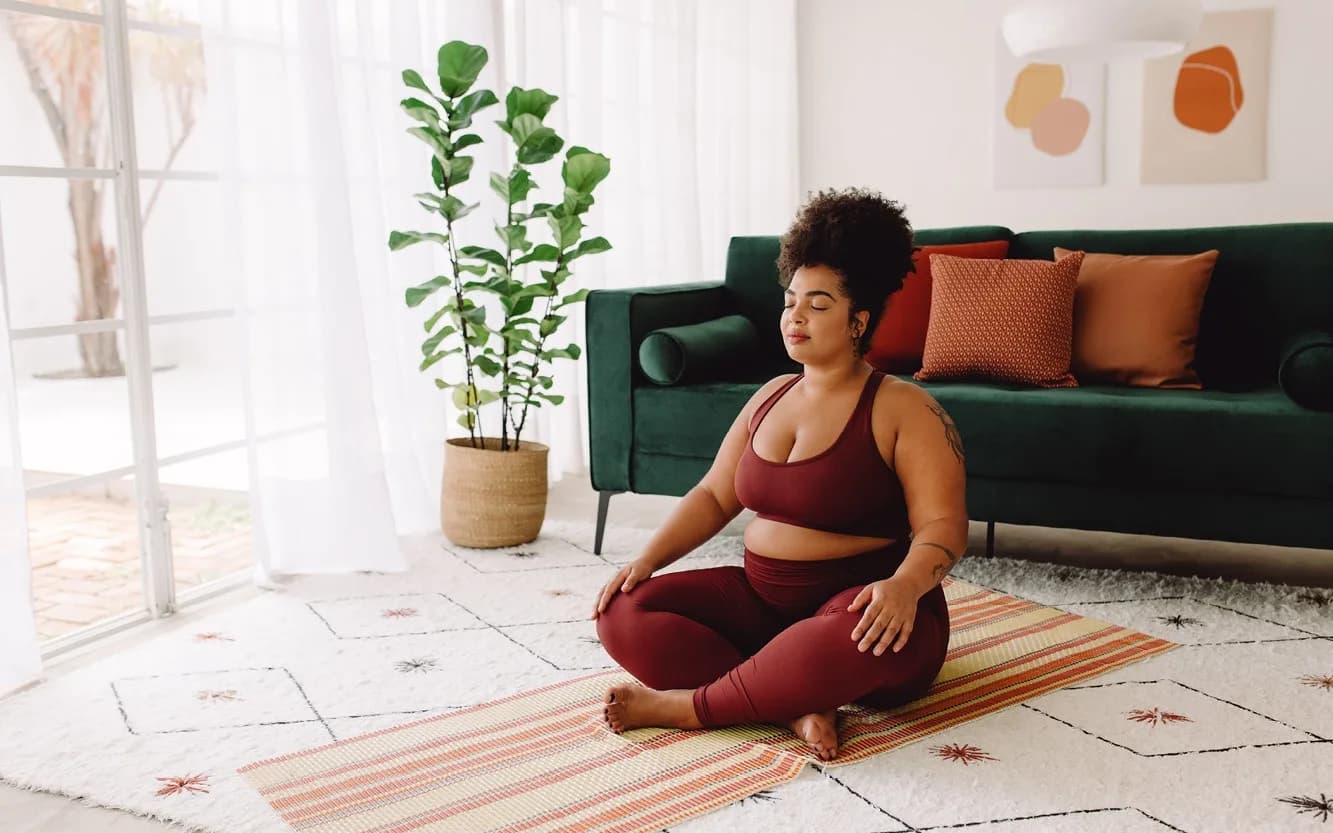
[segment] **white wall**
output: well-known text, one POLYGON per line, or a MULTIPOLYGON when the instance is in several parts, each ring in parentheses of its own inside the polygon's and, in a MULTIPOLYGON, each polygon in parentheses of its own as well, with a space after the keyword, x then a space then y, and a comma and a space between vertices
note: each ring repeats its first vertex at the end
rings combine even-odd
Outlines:
POLYGON ((798 20, 801 174, 801 194, 827 187, 865 186, 903 202, 915 228, 970 224, 1000 224, 1015 229, 1174 227, 1333 219, 1333 30, 1333 0, 1204 0, 1206 10, 1274 7, 1271 51, 1267 180, 1261 182, 1189 185, 1138 185, 1142 63, 1119 63, 1108 66, 1104 185, 1097 187, 995 189, 992 184, 995 41, 1007 0, 799 0, 798 20))

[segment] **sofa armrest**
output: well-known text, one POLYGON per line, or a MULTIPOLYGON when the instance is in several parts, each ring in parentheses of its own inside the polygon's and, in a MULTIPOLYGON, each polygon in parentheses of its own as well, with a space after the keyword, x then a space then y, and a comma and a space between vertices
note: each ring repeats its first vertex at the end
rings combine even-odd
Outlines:
POLYGON ((721 281, 592 291, 586 299, 586 347, 588 378, 590 473, 594 490, 630 490, 630 460, 633 444, 632 388, 643 379, 636 360, 640 343, 650 331, 664 327, 697 323, 734 313, 734 301, 721 281))

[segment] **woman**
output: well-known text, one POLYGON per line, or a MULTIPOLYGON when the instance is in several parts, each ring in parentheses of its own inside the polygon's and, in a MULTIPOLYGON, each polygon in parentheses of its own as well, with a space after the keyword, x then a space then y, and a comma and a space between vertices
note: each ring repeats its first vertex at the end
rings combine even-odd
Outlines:
POLYGON ((912 231, 898 204, 859 189, 820 192, 805 205, 782 241, 778 269, 786 305, 779 322, 788 353, 804 370, 774 378, 759 389, 736 417, 704 478, 680 502, 640 555, 603 588, 593 614, 602 644, 613 658, 645 685, 613 686, 605 693, 605 722, 615 732, 645 726, 692 729, 752 722, 788 725, 824 761, 837 755, 836 708, 851 701, 884 709, 912 700, 927 691, 943 664, 949 637, 948 610, 940 580, 959 560, 967 541, 964 458, 958 432, 946 413, 924 389, 874 370, 863 358, 885 302, 911 268, 912 231), (744 531, 744 565, 651 575, 718 533, 744 506, 758 513, 744 531))

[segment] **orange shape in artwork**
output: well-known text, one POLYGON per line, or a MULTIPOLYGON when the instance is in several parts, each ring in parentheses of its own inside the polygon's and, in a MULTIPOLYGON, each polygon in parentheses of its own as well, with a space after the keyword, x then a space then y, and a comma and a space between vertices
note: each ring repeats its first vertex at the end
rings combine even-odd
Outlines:
POLYGON ((1064 86, 1064 74, 1061 66, 1053 64, 1028 64, 1014 77, 1013 86, 1005 107, 1005 118, 1016 128, 1027 128, 1038 113, 1052 101, 1059 98, 1064 86))
POLYGON ((1189 55, 1182 64, 1177 76, 1174 95, 1174 112, 1177 119, 1184 126, 1210 133, 1218 133, 1228 127, 1243 104, 1244 97, 1239 68, 1234 54, 1227 46, 1216 46, 1189 55))
POLYGON ((1074 151, 1081 145, 1090 124, 1090 112, 1083 103, 1075 99, 1062 97, 1052 101, 1038 112, 1031 123, 1031 138, 1037 149, 1054 156, 1065 155, 1074 151))

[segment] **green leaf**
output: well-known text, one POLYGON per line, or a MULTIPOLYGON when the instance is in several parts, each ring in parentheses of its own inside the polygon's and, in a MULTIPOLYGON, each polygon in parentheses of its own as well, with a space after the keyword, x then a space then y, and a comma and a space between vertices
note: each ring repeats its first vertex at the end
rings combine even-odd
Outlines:
POLYGON ((589 194, 583 194, 567 186, 564 190, 564 197, 561 206, 565 215, 573 216, 586 212, 596 200, 589 194))
POLYGON ((556 395, 537 392, 534 395, 547 401, 551 404, 557 406, 563 403, 565 397, 562 395, 556 395))
POLYGON ((535 285, 524 286, 515 293, 515 298, 526 298, 551 297, 556 294, 555 290, 547 284, 533 284, 535 285))
POLYGON ((408 307, 415 307, 439 289, 450 285, 450 277, 441 274, 431 280, 406 290, 405 295, 405 300, 408 307))
POLYGON ((516 146, 520 146, 543 127, 540 118, 528 113, 519 115, 511 120, 511 135, 516 146))
POLYGON ((564 348, 555 348, 542 351, 541 356, 543 359, 550 360, 557 358, 577 359, 581 355, 581 350, 577 344, 571 344, 564 348))
POLYGON ((555 332, 563 322, 567 320, 566 316, 550 315, 543 319, 540 323, 540 333, 543 338, 548 336, 555 332))
POLYGON ((434 127, 410 127, 406 132, 424 142, 431 147, 435 155, 442 163, 448 159, 449 147, 443 135, 434 127))
POLYGON ((525 89, 515 86, 510 91, 506 98, 506 121, 511 126, 517 117, 524 114, 530 114, 541 120, 545 118, 549 111, 552 104, 559 100, 558 96, 552 95, 538 88, 530 89, 525 89))
POLYGON ((457 419, 457 423, 468 430, 472 430, 476 424, 475 415, 473 412, 469 411, 460 415, 457 419))
POLYGON ((438 73, 442 91, 448 98, 457 98, 468 91, 489 59, 487 50, 481 46, 455 40, 441 46, 437 54, 438 73))
POLYGON ((521 257, 515 260, 513 264, 516 267, 531 262, 540 261, 553 262, 558 259, 560 252, 555 246, 548 244, 539 244, 533 250, 521 257))
POLYGON ((446 180, 440 158, 432 154, 431 164, 432 172, 432 179, 435 185, 438 190, 444 190, 446 186, 446 180))
POLYGON ((549 389, 554 386, 554 379, 548 376, 538 376, 537 379, 538 383, 545 389, 549 389))
POLYGON ((471 146, 483 143, 482 137, 473 133, 467 133, 454 138, 453 145, 453 150, 458 151, 471 146))
POLYGON ((432 105, 415 98, 406 98, 399 103, 405 113, 414 119, 432 127, 437 127, 439 120, 439 113, 432 105))
POLYGON ((581 220, 576 216, 548 216, 548 224, 551 228, 557 246, 562 250, 567 249, 577 242, 584 226, 581 220))
POLYGON ((429 317, 424 324, 424 329, 427 333, 431 332, 442 316, 448 311, 446 307, 442 307, 429 317))
POLYGON ((486 310, 484 307, 475 307, 465 311, 461 314, 461 318, 469 323, 480 326, 485 326, 486 310))
POLYGON ((508 182, 508 195, 507 202, 515 204, 525 202, 534 186, 530 173, 526 169, 520 168, 511 173, 508 182))
POLYGON ((541 275, 548 281, 552 287, 557 287, 567 279, 571 274, 570 270, 564 265, 555 270, 541 270, 541 275))
POLYGON ((562 177, 567 187, 583 195, 590 194, 597 184, 608 176, 610 169, 610 161, 606 156, 580 148, 571 148, 562 168, 562 177), (575 150, 582 151, 575 154, 575 150))
POLYGON ((419 73, 414 70, 409 69, 402 72, 402 80, 406 85, 423 91, 433 95, 433 91, 426 85, 419 73))
POLYGON ((501 373, 503 369, 501 364, 485 356, 472 356, 472 363, 483 372, 487 376, 495 376, 501 373))
POLYGON ((423 372, 447 356, 461 352, 461 348, 454 348, 452 349, 436 352, 425 357, 419 365, 419 370, 423 372))
POLYGON ((422 207, 434 213, 442 213, 443 198, 434 193, 428 192, 422 192, 413 195, 422 207))
POLYGON ((479 404, 482 405, 497 401, 502 397, 496 392, 488 390, 479 390, 479 404))
POLYGON ((450 160, 449 171, 450 174, 449 179, 451 185, 460 183, 466 181, 470 176, 475 159, 470 156, 455 156, 450 160))
POLYGON ((421 351, 424 356, 428 356, 437 351, 442 340, 457 331, 451 327, 445 327, 428 337, 421 345, 421 351))
POLYGON ((584 301, 588 296, 590 289, 581 289, 562 298, 559 304, 555 305, 557 309, 566 305, 584 301))
POLYGON ((450 122, 452 127, 456 122, 458 127, 465 127, 469 125, 474 114, 484 108, 498 103, 498 99, 490 89, 481 89, 462 97, 456 104, 450 122))
POLYGON ((510 202, 508 180, 501 174, 497 172, 492 172, 490 176, 490 184, 491 190, 503 199, 507 204, 510 202))
POLYGON ((388 244, 391 251, 397 251, 419 242, 431 241, 443 245, 448 243, 447 235, 431 232, 403 231, 392 231, 389 238, 388 244))
POLYGON ((541 164, 553 158, 560 150, 564 143, 563 139, 556 134, 554 130, 548 127, 543 126, 532 132, 522 143, 517 143, 516 157, 519 163, 527 165, 541 164))
POLYGON ((472 259, 481 260, 502 267, 506 266, 506 261, 504 255, 499 252, 489 248, 476 246, 465 246, 459 249, 460 256, 472 259))
POLYGON ((474 203, 470 205, 466 205, 455 196, 450 195, 441 202, 440 213, 453 223, 466 216, 479 207, 480 203, 474 203))
POLYGON ((434 381, 437 389, 443 390, 448 389, 452 387, 451 383, 446 382, 445 380, 437 377, 434 381))
POLYGON ((581 242, 575 252, 569 256, 568 261, 572 261, 585 255, 598 253, 609 251, 612 247, 610 243, 603 237, 595 237, 581 242))
POLYGON ((479 400, 477 389, 475 385, 463 384, 453 387, 452 397, 454 405, 460 409, 468 409, 475 408, 479 400))
POLYGON ((502 226, 495 224, 495 232, 505 244, 506 248, 511 251, 516 250, 526 251, 532 244, 526 240, 527 227, 521 224, 502 226))

